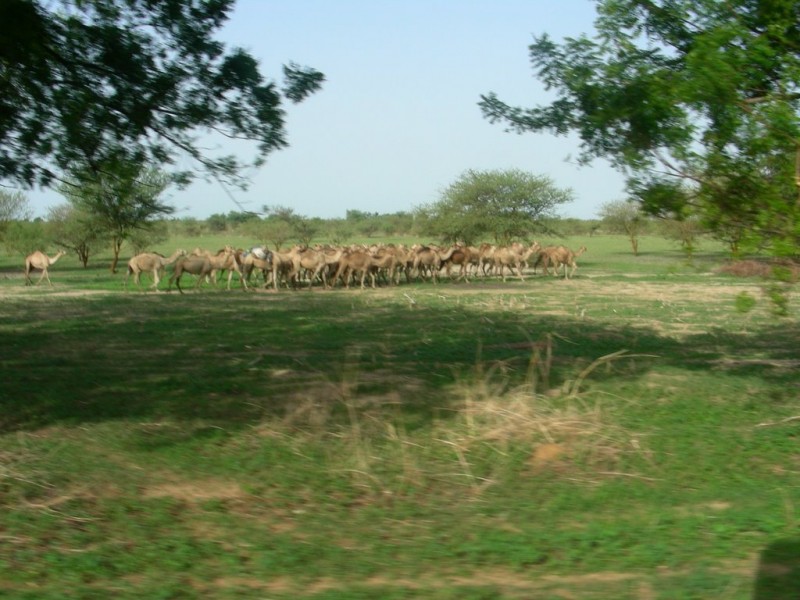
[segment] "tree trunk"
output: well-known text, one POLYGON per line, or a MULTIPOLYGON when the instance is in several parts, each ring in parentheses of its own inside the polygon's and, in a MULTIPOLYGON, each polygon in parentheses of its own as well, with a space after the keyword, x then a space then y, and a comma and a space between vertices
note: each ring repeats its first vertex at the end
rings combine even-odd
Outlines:
POLYGON ((85 269, 87 267, 90 254, 90 250, 89 246, 85 244, 80 244, 77 249, 77 252, 79 259, 85 269))
POLYGON ((112 241, 113 259, 111 265, 111 273, 114 274, 117 272, 117 265, 119 260, 119 256, 123 240, 119 238, 114 238, 112 241))

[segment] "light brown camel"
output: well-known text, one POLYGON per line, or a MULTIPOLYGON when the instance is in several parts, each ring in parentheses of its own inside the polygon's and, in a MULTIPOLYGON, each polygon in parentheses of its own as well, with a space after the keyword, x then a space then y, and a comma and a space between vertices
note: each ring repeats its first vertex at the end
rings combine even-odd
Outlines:
POLYGON ((38 250, 26 257, 25 262, 25 271, 26 285, 33 285, 30 276, 31 269, 39 269, 43 272, 36 284, 41 283, 42 279, 46 278, 49 285, 53 287, 48 274, 48 267, 57 262, 60 258, 67 253, 63 250, 59 250, 54 257, 50 257, 38 250))
POLYGON ((372 287, 376 288, 376 277, 373 268, 373 257, 366 251, 360 249, 355 251, 348 251, 343 254, 339 261, 339 266, 334 277, 334 282, 342 276, 346 289, 349 289, 351 277, 354 277, 357 273, 361 273, 360 284, 361 288, 365 289, 365 280, 368 275, 370 278, 372 287))
POLYGON ((130 276, 134 274, 134 281, 137 286, 140 286, 140 275, 145 272, 152 272, 154 281, 151 287, 157 290, 165 266, 173 263, 180 257, 186 255, 185 251, 181 249, 177 249, 169 258, 157 253, 141 253, 133 257, 129 260, 125 284, 125 288, 127 289, 130 276))
POLYGON ((174 280, 181 295, 184 293, 180 285, 180 280, 184 273, 189 273, 197 276, 195 288, 198 288, 204 279, 209 276, 214 267, 208 257, 202 256, 189 255, 180 258, 176 261, 173 273, 169 281, 168 290, 170 289, 174 280))
POLYGON ((261 271, 264 281, 264 287, 268 287, 269 281, 269 276, 271 276, 272 264, 272 252, 268 251, 265 255, 266 259, 258 258, 254 253, 250 252, 239 256, 238 260, 241 265, 241 269, 246 281, 250 282, 250 278, 253 270, 257 269, 261 271))
POLYGON ((369 252, 372 257, 372 269, 379 275, 384 276, 386 281, 391 285, 399 285, 400 271, 404 258, 401 258, 400 253, 397 248, 391 247, 382 247, 369 252))
POLYGON ((424 273, 429 273, 433 283, 437 283, 437 275, 442 265, 441 256, 437 249, 431 246, 420 246, 415 249, 415 253, 412 267, 417 279, 421 277, 425 277, 424 273))
POLYGON ((237 252, 231 245, 227 245, 215 254, 200 248, 195 248, 192 252, 191 256, 205 257, 212 263, 212 271, 205 276, 207 280, 216 285, 218 272, 228 271, 227 284, 227 290, 231 289, 232 276, 235 271, 238 274, 243 288, 247 290, 247 283, 238 260, 237 259, 237 252))
POLYGON ((549 274, 548 266, 552 263, 556 253, 560 252, 560 248, 566 248, 562 246, 545 246, 539 252, 533 267, 534 274, 536 273, 536 269, 541 265, 545 276, 549 274))
POLYGON ((486 243, 482 243, 478 248, 478 270, 485 276, 492 274, 494 267, 494 254, 498 248, 494 245, 486 243))
POLYGON ((522 269, 532 254, 539 251, 541 247, 538 242, 534 242, 528 247, 521 245, 497 248, 493 255, 494 268, 499 271, 502 281, 506 281, 505 267, 507 266, 513 277, 516 268, 516 275, 522 281, 524 281, 522 269))
POLYGON ((564 278, 568 279, 572 277, 577 269, 577 258, 587 251, 586 246, 581 246, 576 252, 566 247, 560 246, 548 256, 549 261, 553 264, 553 275, 557 277, 559 268, 563 268, 564 278), (570 269, 568 272, 568 266, 570 269))
POLYGON ((272 253, 272 268, 273 288, 277 291, 279 287, 279 283, 282 278, 286 280, 287 286, 291 286, 293 289, 297 287, 297 281, 300 269, 300 263, 297 256, 290 253, 284 253, 277 250, 272 253))
POLYGON ((329 287, 327 280, 327 269, 329 265, 338 264, 343 254, 343 249, 336 250, 329 254, 324 251, 306 247, 295 246, 289 251, 288 255, 293 264, 300 270, 308 271, 309 289, 313 287, 315 279, 320 278, 325 289, 329 287))

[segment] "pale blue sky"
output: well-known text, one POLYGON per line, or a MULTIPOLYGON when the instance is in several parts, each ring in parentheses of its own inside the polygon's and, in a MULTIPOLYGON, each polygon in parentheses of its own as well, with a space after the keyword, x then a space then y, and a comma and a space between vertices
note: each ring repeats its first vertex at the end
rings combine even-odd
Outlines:
MULTIPOLYGON (((265 166, 253 175, 249 190, 229 190, 244 209, 259 211, 263 205, 292 207, 299 215, 328 218, 343 217, 348 209, 394 213, 437 200, 442 190, 468 169, 518 169, 552 178, 557 186, 572 189, 576 200, 558 211, 565 216, 593 218, 602 203, 624 197, 622 176, 600 161, 584 168, 566 160, 578 153, 577 139, 538 134, 516 135, 484 120, 477 105, 481 94, 493 91, 505 102, 531 107, 549 99, 530 67, 528 49, 534 34, 548 33, 556 39, 591 32, 595 14, 594 1, 584 0, 240 0, 220 37, 229 45, 243 47, 260 60, 265 75, 280 80, 282 64, 292 61, 319 69, 327 76, 323 89, 298 105, 286 105, 289 148, 270 155, 265 166)), ((199 181, 184 191, 170 191, 168 202, 177 208, 176 216, 207 216, 241 209, 219 185, 199 181)), ((56 194, 36 192, 29 195, 36 214, 64 200, 56 194)))

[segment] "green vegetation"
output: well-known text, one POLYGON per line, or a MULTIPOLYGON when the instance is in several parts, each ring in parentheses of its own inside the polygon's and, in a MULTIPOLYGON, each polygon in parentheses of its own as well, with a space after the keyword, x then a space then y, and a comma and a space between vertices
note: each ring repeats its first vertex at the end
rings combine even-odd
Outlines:
MULTIPOLYGON (((635 258, 624 235, 558 239, 560 243, 589 246, 574 280, 534 277, 502 284, 495 280, 323 292, 227 292, 209 287, 192 294, 122 292, 122 276, 67 255, 50 272, 55 288, 24 288, 18 257, 0 257, 0 363, 3 367, 0 424, 0 596, 17 599, 68 598, 577 598, 796 598, 800 549, 797 342, 800 336, 796 292, 790 292, 787 317, 775 318, 762 281, 717 273, 726 256, 720 247, 705 243, 688 263, 680 249, 662 239, 643 235, 635 258)), ((247 246, 247 239, 172 237, 158 248, 247 246)))
POLYGON ((196 176, 196 166, 215 178, 241 184, 248 166, 261 166, 269 153, 286 146, 284 103, 297 103, 320 89, 325 77, 318 71, 292 63, 283 66, 283 87, 261 73, 257 59, 241 48, 228 48, 214 37, 233 9, 233 0, 202 2, 172 0, 168 4, 125 0, 55 0, 7 0, 0 4, 0 70, 3 74, 4 92, 0 97, 0 180, 26 187, 53 185, 78 167, 99 175, 116 174, 114 164, 140 164, 165 168, 181 166, 173 175, 184 183, 196 176), (246 147, 249 159, 213 153, 197 137, 198 130, 212 130, 228 138, 256 142, 246 147), (186 166, 186 156, 197 162, 186 166))
POLYGON ((583 35, 556 43, 546 34, 538 35, 529 48, 531 63, 539 81, 555 94, 551 104, 529 108, 509 106, 492 93, 483 96, 480 105, 487 119, 503 122, 517 132, 550 132, 559 135, 577 134, 581 140, 583 162, 605 158, 627 176, 630 195, 652 213, 679 219, 695 216, 730 245, 751 248, 767 245, 776 256, 796 256, 800 245, 800 188, 800 27, 800 9, 794 1, 711 0, 597 0, 596 36, 583 35))
POLYGON ((542 219, 553 215, 557 206, 572 199, 571 191, 558 189, 551 179, 545 176, 538 176, 516 169, 501 171, 482 171, 468 170, 440 194, 440 200, 418 209, 418 216, 426 221, 425 232, 445 241, 472 244, 481 239, 492 239, 496 244, 507 245, 516 240, 529 238, 542 230, 542 219))

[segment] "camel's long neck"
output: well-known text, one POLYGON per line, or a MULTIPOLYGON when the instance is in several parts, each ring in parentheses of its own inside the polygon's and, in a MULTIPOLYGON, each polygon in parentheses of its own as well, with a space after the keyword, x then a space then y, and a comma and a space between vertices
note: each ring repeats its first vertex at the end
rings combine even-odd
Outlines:
POLYGON ((165 260, 165 264, 170 264, 175 262, 181 254, 180 250, 179 250, 175 252, 175 253, 165 260))
POLYGON ((49 262, 50 265, 54 264, 65 254, 61 253, 59 253, 54 256, 55 257, 50 258, 48 262, 49 262))

